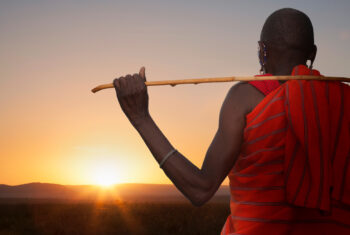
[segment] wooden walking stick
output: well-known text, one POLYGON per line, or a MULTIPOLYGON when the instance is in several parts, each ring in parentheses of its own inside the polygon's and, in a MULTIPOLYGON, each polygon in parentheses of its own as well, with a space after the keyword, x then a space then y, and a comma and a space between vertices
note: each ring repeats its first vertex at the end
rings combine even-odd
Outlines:
MULTIPOLYGON (((279 80, 283 81, 290 80, 314 80, 337 81, 341 81, 350 82, 350 78, 340 77, 331 77, 319 76, 303 75, 298 76, 269 76, 257 77, 253 76, 249 77, 234 76, 230 77, 226 77, 204 78, 186 79, 182 80, 175 80, 153 81, 145 81, 146 86, 151 86, 168 85, 175 86, 181 84, 191 84, 208 83, 221 82, 244 81, 270 80, 279 80)), ((106 84, 100 85, 90 90, 94 93, 104 89, 110 88, 114 88, 113 83, 106 84)))

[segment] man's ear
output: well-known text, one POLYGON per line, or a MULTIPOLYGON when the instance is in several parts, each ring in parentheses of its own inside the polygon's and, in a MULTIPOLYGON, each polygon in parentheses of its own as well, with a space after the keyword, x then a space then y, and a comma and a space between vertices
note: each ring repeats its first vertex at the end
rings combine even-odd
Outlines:
POLYGON ((318 46, 314 45, 313 46, 310 53, 309 54, 308 58, 306 59, 309 60, 310 60, 312 65, 314 61, 317 53, 317 47, 318 46))

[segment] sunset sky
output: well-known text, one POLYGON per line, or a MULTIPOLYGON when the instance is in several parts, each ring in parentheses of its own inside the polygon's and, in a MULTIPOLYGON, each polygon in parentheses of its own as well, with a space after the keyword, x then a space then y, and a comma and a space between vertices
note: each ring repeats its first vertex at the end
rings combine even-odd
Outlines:
MULTIPOLYGON (((145 66, 148 81, 203 77, 239 75, 246 76, 258 74, 257 44, 262 26, 268 15, 279 8, 292 7, 304 11, 313 22, 318 53, 314 66, 326 75, 350 77, 350 1, 302 0, 255 1, 235 0, 210 1, 160 0, 135 1, 131 0, 76 0, 68 1, 28 0, 24 1, 0 0, 0 121, 0 184, 14 185, 32 182, 43 182, 65 184, 97 184, 104 176, 116 183, 170 183, 138 135, 120 109, 113 88, 94 94, 89 91, 96 85, 111 82, 115 77, 137 72, 141 66, 145 66)), ((195 164, 200 167, 208 147, 216 131, 221 104, 232 83, 218 84, 185 85, 174 87, 149 87, 151 115, 172 144, 195 164)))

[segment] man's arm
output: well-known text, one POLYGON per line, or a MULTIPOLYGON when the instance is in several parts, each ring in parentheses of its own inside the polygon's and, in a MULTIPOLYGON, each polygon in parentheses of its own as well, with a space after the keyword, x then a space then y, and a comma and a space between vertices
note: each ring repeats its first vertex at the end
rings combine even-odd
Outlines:
MULTIPOLYGON (((245 116, 249 111, 250 107, 249 103, 249 99, 243 99, 252 88, 247 84, 241 83, 232 87, 228 93, 222 106, 220 114, 218 130, 207 152, 201 169, 198 168, 179 152, 175 152, 163 165, 164 172, 180 191, 195 205, 202 205, 212 197, 219 187, 233 166, 239 154, 241 145, 243 138, 243 131, 245 124, 245 116)), ((139 133, 157 161, 161 162, 165 155, 173 149, 173 147, 157 126, 151 117, 148 112, 148 100, 147 89, 144 83, 145 79, 144 72, 140 71, 140 75, 135 74, 120 78, 114 81, 118 99, 123 110, 133 125, 139 133)))

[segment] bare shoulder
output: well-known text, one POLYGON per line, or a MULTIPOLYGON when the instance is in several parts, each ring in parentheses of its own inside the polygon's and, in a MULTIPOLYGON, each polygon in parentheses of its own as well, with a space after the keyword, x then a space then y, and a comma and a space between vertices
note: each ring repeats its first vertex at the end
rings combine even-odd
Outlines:
POLYGON ((246 82, 239 82, 231 87, 226 97, 225 102, 229 105, 225 105, 227 109, 228 108, 232 108, 244 115, 249 113, 250 112, 255 108, 258 103, 260 103, 265 96, 254 87, 248 83, 246 82))

